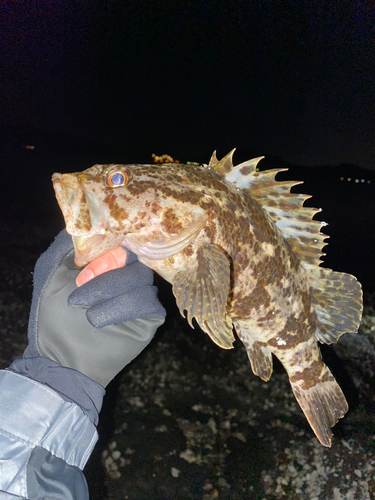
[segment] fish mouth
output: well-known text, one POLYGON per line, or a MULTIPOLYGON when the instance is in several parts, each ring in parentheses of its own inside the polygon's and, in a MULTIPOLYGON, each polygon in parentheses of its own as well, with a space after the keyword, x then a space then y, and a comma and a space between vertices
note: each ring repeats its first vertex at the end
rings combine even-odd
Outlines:
POLYGON ((91 242, 97 239, 95 235, 87 236, 89 235, 72 235, 73 245, 74 245, 75 257, 74 261, 77 268, 82 268, 88 264, 92 259, 90 259, 90 253, 89 249, 92 247, 91 242))
POLYGON ((119 245, 124 237, 118 235, 106 234, 74 235, 72 237, 75 254, 75 265, 79 268, 83 267, 93 260, 99 257, 109 250, 119 245))
POLYGON ((81 173, 80 179, 76 174, 66 174, 54 173, 52 176, 53 185, 58 203, 62 211, 69 234, 85 235, 89 233, 92 234, 102 234, 106 231, 102 222, 101 203, 97 195, 85 185, 87 180, 81 173))
POLYGON ((104 226, 100 200, 94 192, 86 188, 84 178, 78 179, 77 174, 67 174, 53 173, 52 180, 56 197, 64 218, 67 232, 72 236, 75 253, 75 263, 78 268, 82 268, 90 262, 121 243, 123 236, 109 233, 104 226))

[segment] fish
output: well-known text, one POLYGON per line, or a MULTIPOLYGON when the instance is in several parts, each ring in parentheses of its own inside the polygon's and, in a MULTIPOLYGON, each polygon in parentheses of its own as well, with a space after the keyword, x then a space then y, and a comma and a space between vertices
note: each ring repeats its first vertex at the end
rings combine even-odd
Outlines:
POLYGON ((340 387, 322 358, 318 343, 329 344, 336 342, 343 333, 358 331, 363 308, 361 286, 355 276, 321 267, 323 251, 328 236, 320 230, 326 224, 313 218, 320 210, 303 205, 310 196, 290 191, 300 181, 276 181, 277 174, 288 169, 282 168, 260 170, 257 165, 264 157, 255 158, 233 166, 233 150, 218 161, 215 151, 208 164, 167 163, 163 164, 97 164, 79 173, 53 174, 52 179, 57 200, 64 216, 67 231, 73 238, 76 267, 82 267, 111 248, 121 245, 133 251, 140 261, 170 282, 179 310, 194 329, 193 319, 220 348, 231 349, 236 338, 234 331, 245 346, 253 373, 266 382, 270 379, 273 369, 273 355, 280 360, 286 371, 295 397, 315 434, 323 446, 330 447, 333 435, 331 429, 348 410, 348 404, 340 387))

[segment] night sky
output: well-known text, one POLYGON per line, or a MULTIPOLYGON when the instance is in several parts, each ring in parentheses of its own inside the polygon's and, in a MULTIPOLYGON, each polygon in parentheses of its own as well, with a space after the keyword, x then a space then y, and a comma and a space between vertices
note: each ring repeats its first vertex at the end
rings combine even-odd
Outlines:
POLYGON ((367 1, 232 1, 125 1, 87 2, 4 0, 1 6, 1 26, 4 66, 0 84, 1 100, 1 128, 19 136, 19 140, 60 141, 68 147, 73 142, 83 145, 81 151, 93 144, 121 154, 121 161, 149 161, 151 153, 168 153, 182 160, 207 159, 215 148, 221 156, 234 147, 259 154, 271 154, 300 165, 318 165, 348 163, 375 168, 375 19, 373 2, 367 1))

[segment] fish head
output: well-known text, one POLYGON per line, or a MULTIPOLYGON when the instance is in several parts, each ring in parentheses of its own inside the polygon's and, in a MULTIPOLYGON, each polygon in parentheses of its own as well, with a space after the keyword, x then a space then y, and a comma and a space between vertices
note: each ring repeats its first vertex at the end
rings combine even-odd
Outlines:
POLYGON ((157 249, 145 256, 153 258, 165 258, 189 242, 192 234, 196 234, 206 220, 205 215, 198 201, 208 197, 182 175, 178 175, 178 165, 112 165, 95 165, 82 172, 62 174, 58 173, 53 174, 52 180, 56 196, 65 220, 67 232, 72 235, 75 252, 75 262, 78 268, 84 266, 110 249, 123 244, 138 254, 142 254, 142 248, 152 241, 158 240, 157 249))

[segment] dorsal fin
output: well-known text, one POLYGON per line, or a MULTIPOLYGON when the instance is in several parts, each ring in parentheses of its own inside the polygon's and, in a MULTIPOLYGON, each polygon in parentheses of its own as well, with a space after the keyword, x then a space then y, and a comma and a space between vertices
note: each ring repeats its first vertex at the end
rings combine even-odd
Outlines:
POLYGON ((265 211, 274 222, 299 258, 306 271, 310 286, 311 297, 317 316, 316 339, 323 343, 329 343, 336 342, 343 333, 358 331, 362 310, 362 295, 361 286, 354 276, 348 274, 335 272, 325 268, 317 267, 321 264, 322 249, 328 236, 319 231, 326 223, 311 219, 322 210, 303 206, 305 201, 312 196, 290 192, 292 187, 302 183, 298 181, 276 181, 275 177, 280 172, 289 170, 284 168, 261 171, 256 171, 257 164, 263 157, 252 159, 231 168, 229 164, 232 160, 233 151, 220 161, 217 160, 215 152, 211 160, 213 169, 223 175, 221 171, 225 170, 224 178, 236 187, 246 192, 261 205, 265 211))
MULTIPOLYGON (((271 218, 303 263, 318 265, 322 262, 321 258, 324 254, 321 249, 326 245, 325 240, 330 237, 320 232, 322 228, 327 223, 312 219, 322 209, 304 207, 304 202, 312 196, 308 195, 290 192, 291 188, 303 183, 299 181, 276 181, 275 177, 280 172, 288 170, 283 168, 250 173, 233 182, 231 180, 235 174, 226 176, 226 179, 231 181, 235 186, 242 189, 258 202, 271 218)), ((244 170, 243 166, 239 165, 234 170, 241 166, 240 170, 244 170)))
POLYGON ((214 151, 209 162, 208 167, 209 168, 213 170, 217 173, 224 177, 225 175, 233 169, 233 165, 232 158, 235 151, 235 148, 231 151, 219 161, 216 155, 216 151, 214 151))
POLYGON ((275 177, 280 172, 289 170, 284 168, 261 171, 256 171, 257 166, 262 157, 255 158, 242 163, 234 167, 232 162, 233 150, 219 162, 216 157, 216 151, 212 156, 209 166, 238 188, 243 190, 259 203, 283 234, 294 251, 299 257, 303 263, 318 265, 322 262, 320 258, 324 254, 321 249, 326 245, 325 240, 329 237, 319 231, 326 223, 311 219, 322 210, 303 206, 304 202, 312 196, 290 192, 292 187, 303 182, 298 181, 276 181, 275 177))

